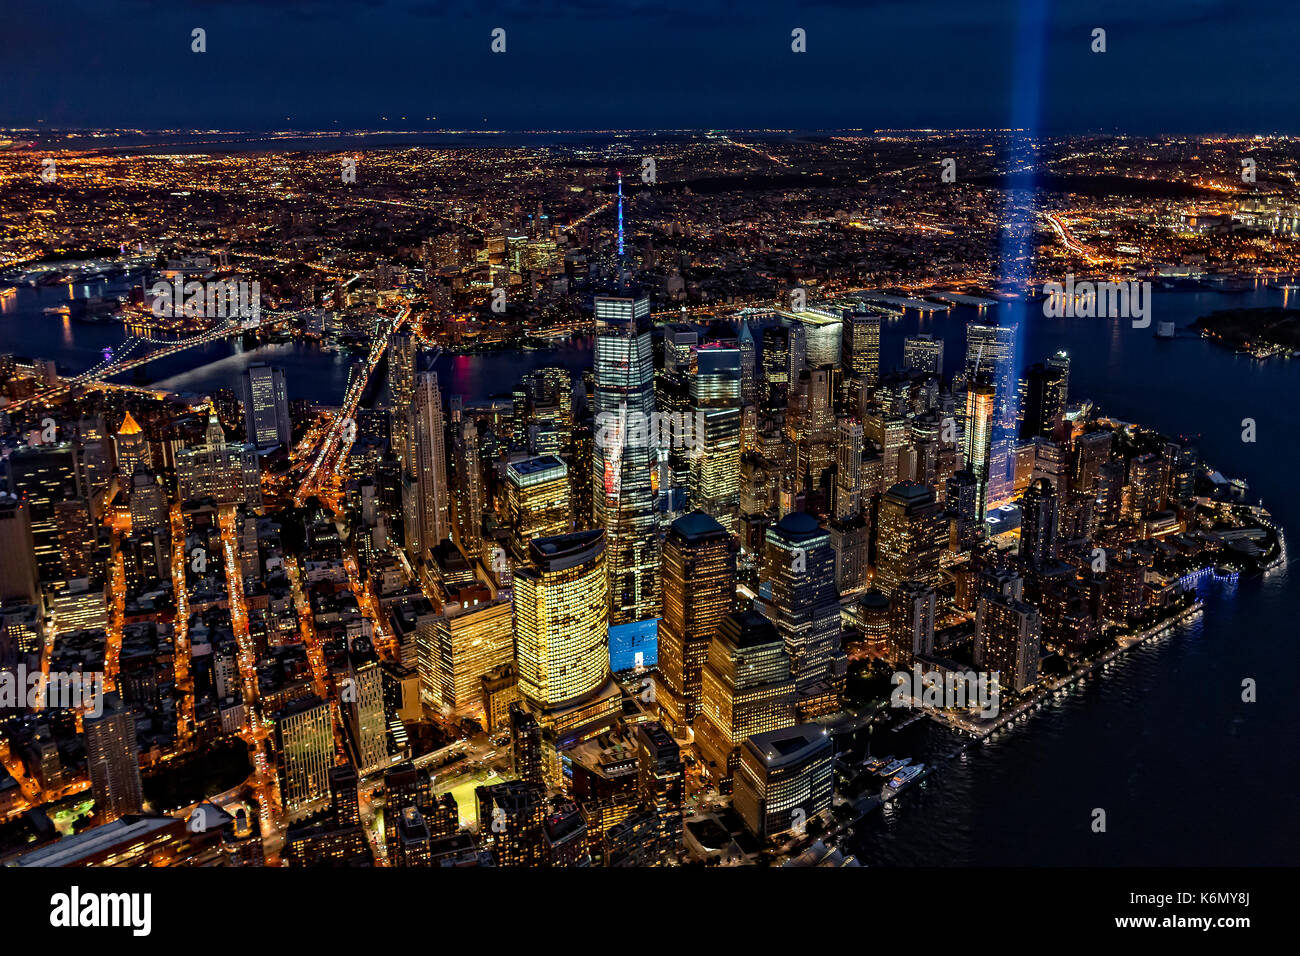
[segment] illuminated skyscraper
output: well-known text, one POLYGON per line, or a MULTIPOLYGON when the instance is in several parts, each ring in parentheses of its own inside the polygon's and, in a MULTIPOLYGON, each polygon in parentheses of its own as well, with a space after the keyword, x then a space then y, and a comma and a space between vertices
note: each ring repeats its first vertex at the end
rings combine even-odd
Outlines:
POLYGON ((668 532, 663 549, 663 617, 659 623, 658 669, 662 687, 657 699, 669 729, 681 730, 690 726, 699 710, 702 691, 702 672, 714 634, 733 605, 736 583, 736 555, 730 534, 713 518, 698 510, 674 521, 668 532))
POLYGON ((246 435, 247 441, 261 448, 279 444, 287 448, 291 445, 291 430, 284 370, 260 362, 248 367, 243 376, 246 435))
POLYGON ((204 443, 182 449, 176 453, 176 466, 179 500, 183 502, 198 498, 211 497, 218 505, 243 504, 259 511, 262 507, 260 469, 256 446, 248 443, 228 443, 221 424, 213 407, 210 412, 204 443))
POLYGON ((517 560, 526 560, 528 553, 528 543, 535 537, 551 537, 564 534, 571 530, 570 498, 567 465, 560 459, 552 454, 509 463, 506 468, 506 485, 512 550, 517 560))
POLYGON ((114 450, 117 469, 124 478, 131 476, 139 466, 148 468, 152 467, 150 445, 140 426, 128 411, 120 428, 114 438, 114 450))
POLYGON ((984 381, 988 383, 995 391, 994 424, 1000 428, 1014 427, 1016 399, 1014 355, 1016 328, 1014 324, 1002 326, 973 323, 966 328, 967 347, 965 366, 966 382, 984 381))
POLYGON ((922 483, 898 483, 882 497, 879 507, 879 529, 877 543, 875 587, 889 597, 905 581, 917 581, 932 585, 938 584, 940 569, 940 555, 947 535, 942 506, 938 505, 931 490, 922 483))
POLYGON ((895 589, 890 601, 888 632, 888 659, 897 670, 910 668, 919 654, 933 654, 936 617, 936 596, 934 588, 927 584, 917 581, 905 581, 895 589))
POLYGON ((655 410, 649 300, 639 296, 596 296, 595 397, 596 428, 593 476, 594 525, 606 532, 606 563, 608 567, 609 623, 623 624, 659 616, 659 550, 652 471, 655 457, 649 438, 649 420, 655 410))
POLYGON ((553 727, 559 736, 570 732, 580 736, 584 729, 612 718, 621 696, 609 670, 607 617, 606 536, 602 529, 532 540, 529 545, 530 564, 516 570, 514 578, 514 634, 520 696, 544 725, 553 727))
POLYGON ((1055 558, 1058 529, 1058 499, 1054 488, 1046 478, 1040 478, 1033 482, 1022 497, 1020 508, 1021 517, 1019 551, 1020 557, 1030 565, 1039 569, 1055 558))
POLYGON ((770 408, 783 408, 786 402, 789 379, 789 364, 790 336, 787 328, 779 326, 767 328, 762 331, 763 348, 762 353, 763 383, 762 395, 764 403, 770 408))
POLYGON ((482 541, 482 520, 486 493, 480 458, 478 430, 472 420, 466 419, 453 426, 452 466, 454 474, 452 500, 452 516, 455 540, 465 553, 472 556, 480 552, 482 541))
POLYGON ((738 346, 740 350, 741 404, 745 406, 753 405, 757 401, 756 350, 755 341, 747 322, 742 318, 740 322, 740 328, 738 336, 738 346))
POLYGON ((1014 597, 994 593, 981 596, 977 606, 974 662, 977 668, 998 675, 998 685, 1003 691, 1019 693, 1037 680, 1040 654, 1041 625, 1039 609, 1014 597))
POLYGON ((78 494, 77 470, 74 452, 70 443, 17 448, 7 459, 12 491, 27 505, 37 567, 41 582, 65 582, 69 577, 64 571, 56 506, 58 502, 76 498, 78 494))
POLYGON ((840 614, 834 574, 835 559, 828 534, 811 514, 792 512, 767 531, 760 576, 764 589, 770 586, 770 617, 785 640, 792 671, 802 696, 812 692, 816 685, 843 677, 847 664, 840 643, 840 614))
POLYGON ((409 412, 413 445, 410 470, 406 476, 407 548, 414 555, 419 556, 438 546, 450 533, 450 514, 444 442, 443 409, 437 374, 431 371, 417 373, 413 399, 409 412))
POLYGON ((115 693, 102 697, 102 713, 96 717, 86 716, 83 721, 87 765, 97 817, 101 814, 104 822, 124 815, 139 813, 143 806, 143 800, 134 712, 123 704, 115 693))
POLYGON ((977 520, 983 522, 988 507, 990 470, 992 466, 992 442, 995 425, 994 416, 995 389, 986 381, 972 381, 967 394, 967 416, 965 434, 965 454, 966 468, 975 476, 977 484, 977 520))
POLYGON ((508 599, 497 600, 475 604, 451 603, 444 607, 442 614, 428 616, 417 624, 417 664, 423 697, 435 708, 451 711, 461 710, 481 701, 483 678, 494 670, 512 662, 514 658, 512 606, 508 599))
POLYGON ((845 380, 855 379, 868 387, 873 387, 879 382, 881 317, 878 313, 843 310, 841 362, 845 380))
POLYGON ((944 340, 929 334, 918 334, 904 338, 904 369, 918 371, 942 377, 943 371, 944 340))
POLYGON ((5 493, 0 493, 0 603, 9 602, 26 605, 35 604, 39 592, 38 573, 29 507, 24 499, 5 493))
POLYGON ((392 449, 403 465, 404 472, 412 468, 410 457, 413 445, 412 426, 408 411, 411 407, 415 391, 415 378, 418 354, 418 341, 409 331, 398 331, 388 335, 388 379, 392 402, 392 449))
POLYGON ((333 703, 313 696, 295 701, 273 716, 279 762, 281 803, 290 821, 296 821, 326 808, 330 804, 329 773, 334 764, 333 703))
POLYGON ((796 721, 796 690, 784 639, 770 621, 753 610, 728 615, 721 623, 710 645, 708 659, 703 670, 701 710, 696 723, 696 742, 706 761, 712 765, 715 778, 721 780, 731 778, 739 758, 739 746, 745 738, 754 734, 791 727, 796 721))
POLYGON ((739 503, 741 370, 739 349, 719 343, 711 343, 698 348, 696 374, 691 384, 691 401, 695 425, 703 424, 702 450, 690 457, 690 488, 692 505, 713 517, 730 532, 735 532, 739 503))

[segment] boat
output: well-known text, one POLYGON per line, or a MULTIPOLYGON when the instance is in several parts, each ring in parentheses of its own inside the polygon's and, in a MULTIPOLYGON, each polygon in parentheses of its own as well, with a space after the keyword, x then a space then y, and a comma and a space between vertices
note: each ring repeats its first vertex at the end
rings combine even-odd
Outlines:
POLYGON ((878 776, 889 779, 905 767, 911 762, 911 758, 905 758, 892 761, 883 768, 876 772, 878 776))
POLYGON ((921 775, 924 770, 924 764, 917 764, 906 768, 898 773, 890 779, 888 786, 893 789, 900 789, 921 775))

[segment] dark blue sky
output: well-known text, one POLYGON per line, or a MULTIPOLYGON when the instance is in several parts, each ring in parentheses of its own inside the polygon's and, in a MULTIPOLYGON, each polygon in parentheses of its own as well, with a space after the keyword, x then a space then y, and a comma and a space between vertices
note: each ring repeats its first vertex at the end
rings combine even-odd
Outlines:
POLYGON ((479 129, 751 127, 835 128, 1007 126, 1014 111, 1017 75, 1039 72, 1040 131, 1053 132, 1116 128, 1131 132, 1300 132, 1300 66, 1293 50, 1300 35, 1300 2, 1282 0, 873 0, 784 3, 767 0, 505 0, 249 0, 7 0, 0 50, 0 124, 169 128, 472 128, 479 129), (1027 37, 1041 33, 1041 70, 1024 68, 1027 37), (1017 28, 1023 9, 1045 9, 1045 28, 1017 28), (507 53, 490 53, 490 32, 497 26, 507 29, 507 53), (1106 28, 1108 52, 1094 55, 1089 49, 1093 27, 1106 28), (207 54, 190 53, 190 30, 207 29, 207 54), (790 32, 806 29, 808 53, 792 54, 790 32))

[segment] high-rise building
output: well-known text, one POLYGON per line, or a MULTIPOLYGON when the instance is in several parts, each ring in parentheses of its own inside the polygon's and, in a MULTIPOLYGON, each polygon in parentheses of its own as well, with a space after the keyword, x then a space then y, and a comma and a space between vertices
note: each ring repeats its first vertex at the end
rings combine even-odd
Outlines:
POLYGON ((803 826, 815 816, 829 809, 833 798, 834 745, 825 729, 815 722, 752 736, 744 741, 735 778, 733 806, 751 833, 760 838, 769 838, 803 826))
POLYGON ((890 602, 887 643, 889 660, 898 669, 910 668, 918 655, 929 655, 933 653, 936 615, 936 596, 934 588, 928 584, 917 581, 905 581, 894 589, 890 602))
POLYGON ((655 457, 646 433, 655 406, 649 300, 638 295, 596 296, 595 301, 596 340, 595 353, 595 408, 597 429, 592 479, 595 527, 604 530, 608 580, 609 622, 615 625, 650 619, 659 616, 659 549, 652 473, 655 457))
POLYGON ((986 514, 990 495, 990 477, 996 468, 993 459, 993 438, 995 426, 995 389, 988 381, 972 379, 967 394, 967 413, 965 433, 965 457, 966 467, 976 478, 977 520, 982 522, 986 514))
POLYGON ((905 581, 918 581, 937 586, 940 570, 940 557, 944 544, 946 527, 941 506, 935 501, 933 493, 926 485, 914 482, 895 484, 881 499, 878 511, 879 525, 877 541, 875 587, 888 596, 905 581))
POLYGON ((57 516, 56 503, 78 497, 77 465, 72 445, 68 443, 17 448, 7 458, 11 490, 25 502, 28 512, 38 574, 42 582, 63 583, 70 577, 64 571, 57 516))
POLYGON ((105 694, 102 700, 101 713, 96 717, 86 716, 83 722, 87 764, 97 814, 105 822, 125 815, 138 813, 144 808, 134 711, 124 705, 116 694, 105 694))
POLYGON ((164 490, 154 473, 140 466, 130 477, 128 497, 132 531, 136 533, 166 526, 168 522, 168 509, 164 490))
POLYGON ((763 403, 770 408, 782 408, 786 405, 789 380, 789 364, 790 338, 788 329, 782 326, 765 328, 762 333, 763 403))
POLYGON ((442 710, 458 711, 477 703, 481 700, 483 676, 514 660, 512 602, 503 596, 495 600, 471 604, 454 602, 445 606, 440 614, 426 616, 417 623, 417 664, 423 697, 432 707, 442 710))
POLYGON ((697 422, 703 425, 702 448, 690 457, 690 497, 693 505, 713 517, 730 532, 735 532, 740 493, 740 407, 742 398, 740 352, 735 346, 715 342, 701 346, 697 351, 697 371, 691 383, 691 405, 697 422))
POLYGON ((755 340, 747 322, 742 318, 740 322, 740 328, 738 336, 738 345, 740 352, 741 395, 741 404, 748 407, 756 403, 758 394, 757 388, 756 347, 755 340))
POLYGON ((785 640, 790 659, 790 666, 801 694, 807 693, 818 683, 840 679, 848 666, 840 644, 840 615, 835 583, 835 557, 828 534, 810 514, 793 511, 767 531, 760 575, 761 584, 771 587, 768 614, 785 640))
POLYGON ((755 734, 792 727, 796 720, 796 688, 784 639, 771 622, 754 610, 729 614, 722 622, 710 645, 708 659, 703 670, 701 710, 695 725, 697 746, 719 780, 731 778, 739 757, 738 748, 745 738, 755 734))
POLYGON ((1035 437, 1051 438, 1067 407, 1068 359, 1062 362, 1035 363, 1026 370, 1024 396, 1021 410, 1022 418, 1019 437, 1023 439, 1035 437))
POLYGON ((39 579, 29 506, 24 498, 0 492, 0 603, 35 604, 39 591, 39 579))
POLYGON ((836 518, 845 518, 863 511, 864 494, 868 495, 876 489, 868 490, 864 488, 863 454, 864 450, 864 432, 862 424, 855 419, 841 419, 838 426, 835 497, 833 512, 836 518))
POLYGON ((965 375, 967 383, 986 382, 995 390, 993 417, 994 424, 1001 429, 1011 428, 1015 422, 1016 393, 1015 388, 1015 347, 1016 325, 993 325, 981 323, 971 323, 966 330, 967 347, 965 366, 965 375))
POLYGON ((246 440, 262 449, 279 444, 288 449, 291 445, 291 426, 284 370, 264 363, 257 363, 249 366, 242 377, 244 395, 246 440))
POLYGON ((1022 559, 1035 568, 1041 568, 1055 558, 1058 532, 1058 499, 1052 484, 1045 478, 1039 478, 1032 483, 1021 499, 1020 510, 1021 515, 1019 553, 1022 559))
POLYGON ((545 789, 540 785, 523 781, 510 781, 476 788, 477 815, 481 845, 491 852, 498 866, 542 866, 545 860, 544 820, 546 815, 545 789))
POLYGON ((879 313, 843 310, 841 362, 845 379, 856 379, 869 388, 873 387, 879 382, 881 319, 879 313))
POLYGON ((943 372, 944 340, 929 334, 918 334, 904 338, 903 364, 905 369, 942 377, 943 372))
POLYGON ((1037 680, 1040 654, 1041 628, 1040 613, 1037 608, 1021 600, 1017 596, 987 593, 980 597, 977 605, 974 661, 977 667, 997 675, 997 685, 1004 691, 1021 692, 1037 680))
POLYGON ((334 764, 335 749, 333 728, 334 705, 313 695, 293 702, 273 716, 277 751, 279 756, 280 796, 283 808, 290 821, 300 820, 327 807, 330 802, 329 773, 334 764))
POLYGON ((450 535, 450 505, 447 482, 442 401, 436 372, 417 372, 414 394, 410 408, 412 448, 410 470, 405 478, 406 544, 412 555, 422 556, 436 547, 450 535))
POLYGON ((388 763, 387 722, 385 717, 383 675, 378 658, 369 639, 361 636, 352 638, 348 659, 348 677, 340 696, 341 706, 348 723, 348 730, 355 747, 357 768, 362 775, 370 774, 384 768, 388 763))
POLYGON ((117 470, 124 478, 133 474, 138 467, 152 468, 152 457, 149 443, 141 428, 128 411, 114 439, 114 452, 117 470))
POLYGON ((571 518, 568 469, 564 461, 554 455, 545 455, 508 464, 505 470, 511 549, 517 560, 527 560, 529 542, 535 537, 553 537, 571 531, 571 518))
POLYGON ((692 724, 700 706, 702 691, 702 672, 711 642, 724 617, 731 611, 736 585, 736 551, 730 534, 715 520, 699 510, 676 520, 670 527, 663 549, 663 616, 659 623, 658 667, 661 690, 657 699, 668 727, 680 732, 692 724))
POLYGON ((392 427, 392 450, 401 462, 405 473, 413 470, 412 453, 414 445, 412 421, 408 413, 412 406, 415 392, 415 381, 418 359, 418 341, 410 331, 399 331, 388 334, 388 382, 393 404, 392 427))
POLYGON ((570 733, 581 736, 587 728, 609 721, 618 706, 620 692, 610 673, 608 651, 606 553, 606 535, 602 529, 531 540, 529 547, 530 564, 516 570, 514 578, 514 625, 516 660, 521 697, 544 725, 554 728, 558 737, 570 733))
POLYGON ((511 770, 516 777, 527 782, 544 785, 544 762, 542 729, 536 718, 516 700, 509 708, 508 716, 511 744, 511 770))
POLYGON ((175 455, 179 498, 183 502, 199 498, 212 498, 218 505, 243 504, 260 511, 262 507, 260 468, 256 446, 248 443, 228 443, 214 407, 210 411, 204 443, 179 450, 175 455))
POLYGON ((653 721, 635 725, 633 732, 637 749, 637 761, 638 795, 643 805, 653 807, 658 818, 661 849, 663 853, 670 853, 681 843, 683 832, 682 806, 684 791, 684 771, 679 746, 661 724, 653 721))
POLYGON ((473 421, 466 419, 453 426, 452 465, 453 474, 452 517, 455 541, 467 555, 478 554, 482 544, 482 524, 486 493, 480 457, 478 430, 473 421))

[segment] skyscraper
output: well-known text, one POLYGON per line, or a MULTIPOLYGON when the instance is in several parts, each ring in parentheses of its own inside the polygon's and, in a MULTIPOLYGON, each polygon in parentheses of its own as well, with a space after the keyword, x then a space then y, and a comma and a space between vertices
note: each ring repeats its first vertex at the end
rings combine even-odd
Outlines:
POLYGON ((719 343, 710 343, 698 348, 696 374, 691 384, 691 402, 696 424, 703 424, 702 450, 690 458, 690 488, 692 505, 713 517, 730 532, 734 532, 739 504, 741 371, 739 349, 719 343))
POLYGON ((977 607, 974 661, 977 667, 998 675, 997 684, 1001 690, 1019 693, 1037 680, 1040 654, 1041 625, 1039 609, 1013 596, 991 593, 980 597, 977 607))
POLYGON ((739 758, 739 746, 746 737, 767 731, 792 727, 796 720, 796 688, 784 639, 771 622, 755 611, 732 613, 724 618, 710 645, 709 656, 703 671, 701 711, 696 723, 696 742, 706 761, 712 765, 715 778, 722 780, 732 777, 739 758))
POLYGON ((413 399, 410 409, 412 448, 410 470, 406 476, 407 494, 411 506, 407 510, 407 547, 412 554, 420 556, 438 546, 450 534, 450 513, 445 454, 442 400, 436 372, 429 371, 417 373, 413 399))
POLYGON ((889 596, 905 581, 918 581, 933 585, 937 584, 940 570, 940 556, 946 531, 942 507, 938 505, 931 490, 922 483, 907 482, 896 484, 882 497, 879 507, 879 529, 877 541, 875 587, 889 596))
POLYGON ((770 587, 769 615, 786 642, 791 668, 801 695, 811 693, 817 684, 837 679, 845 673, 847 663, 840 645, 840 614, 834 575, 835 559, 828 534, 811 515, 793 511, 767 531, 760 580, 770 587))
POLYGON ((663 617, 659 623, 658 669, 663 688, 657 699, 669 729, 680 731, 692 725, 700 705, 702 690, 702 672, 713 636, 733 605, 736 583, 736 554, 730 534, 711 516, 697 511, 676 520, 669 528, 663 551, 663 617))
POLYGON ((529 545, 530 564, 516 570, 514 578, 514 632, 520 696, 544 725, 553 727, 559 736, 570 732, 579 736, 588 727, 608 720, 617 708, 620 694, 609 670, 607 617, 606 534, 601 529, 545 538, 534 538, 529 545))
POLYGON ((134 711, 123 704, 117 694, 106 694, 102 700, 102 711, 98 717, 86 716, 83 721, 87 764, 97 814, 103 814, 103 822, 128 814, 139 813, 143 806, 143 799, 134 711))
POLYGON ((117 469, 124 478, 131 476, 138 467, 152 467, 152 463, 149 443, 141 428, 128 411, 114 439, 114 451, 117 469))
POLYGON ((994 423, 1000 429, 1010 429, 1015 424, 1015 407, 1016 403, 1014 354, 1016 325, 991 325, 980 323, 971 323, 966 330, 967 345, 965 372, 967 382, 985 381, 995 390, 994 423))
POLYGON ((918 334, 904 338, 904 369, 921 372, 942 377, 943 371, 944 340, 929 334, 918 334))
POLYGON ((482 522, 486 492, 480 458, 478 430, 473 421, 465 419, 453 426, 452 468, 454 473, 452 495, 452 516, 455 541, 467 555, 475 555, 480 551, 482 542, 482 522))
POLYGON ((507 464, 505 471, 511 548, 517 560, 527 559, 529 541, 537 537, 551 537, 567 533, 572 526, 567 465, 555 455, 545 455, 507 464))
POLYGON ((291 443, 291 430, 284 370, 260 362, 249 366, 243 376, 246 441, 263 449, 278 444, 288 448, 291 443))
POLYGON ((890 601, 888 636, 887 640, 888 658, 897 670, 910 668, 919 654, 933 654, 936 613, 936 597, 934 588, 922 581, 905 581, 895 589, 890 601))
POLYGON ((879 313, 843 310, 841 364, 844 371, 845 380, 856 379, 867 387, 873 387, 879 382, 881 317, 879 313))
POLYGON ((738 339, 738 346, 740 350, 741 404, 745 406, 753 405, 757 401, 756 348, 754 337, 746 321, 741 318, 738 339))
POLYGON ((407 411, 411 408, 415 390, 415 379, 418 357, 418 343, 413 334, 405 330, 388 334, 388 374, 389 388, 392 398, 392 449, 403 465, 405 471, 411 470, 411 454, 413 446, 412 423, 407 411))
POLYGON ((273 717, 279 759, 280 793, 284 810, 290 821, 296 821, 325 808, 330 804, 329 773, 334 764, 333 702, 323 701, 314 695, 294 701, 273 717))
POLYGON ((1020 558, 1035 568, 1043 567, 1056 556, 1056 546, 1058 531, 1058 498, 1052 485, 1045 477, 1033 481, 1023 496, 1020 505, 1021 516, 1019 550, 1020 558))
POLYGON ((14 495, 0 492, 0 603, 12 601, 19 604, 35 604, 39 592, 38 571, 29 508, 25 500, 14 495))
POLYGON ((63 566, 56 506, 58 502, 75 498, 78 494, 77 470, 74 452, 70 443, 17 448, 8 458, 11 490, 27 504, 38 572, 42 582, 65 582, 68 578, 63 566))
POLYGON ((995 388, 985 380, 971 380, 967 395, 967 416, 965 434, 965 457, 966 467, 975 477, 977 483, 976 500, 977 507, 976 516, 978 521, 983 522, 988 507, 990 475, 992 467, 992 443, 995 425, 995 388))
POLYGON ((597 431, 592 479, 595 526, 604 530, 608 579, 609 623, 618 625, 659 616, 659 553, 652 471, 655 456, 648 438, 648 423, 655 408, 648 298, 630 295, 596 296, 595 405, 597 431))

